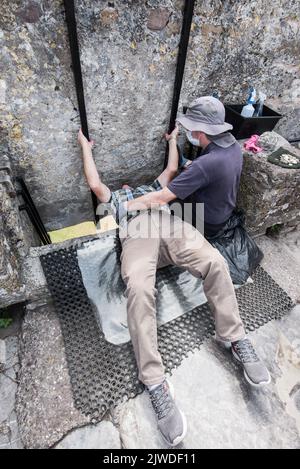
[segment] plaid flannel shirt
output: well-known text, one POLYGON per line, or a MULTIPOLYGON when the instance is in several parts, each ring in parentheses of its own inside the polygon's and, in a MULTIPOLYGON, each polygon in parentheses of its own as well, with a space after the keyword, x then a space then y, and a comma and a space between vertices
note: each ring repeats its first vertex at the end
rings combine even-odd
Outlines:
MULTIPOLYGON (((154 182, 148 185, 142 185, 136 188, 132 189, 122 189, 111 192, 111 198, 109 202, 112 211, 117 223, 122 226, 131 219, 138 215, 141 211, 136 211, 128 212, 120 221, 119 215, 120 205, 128 201, 135 199, 144 195, 148 193, 157 191, 162 190, 162 187, 158 180, 155 180, 154 182)), ((160 209, 170 212, 169 205, 164 205, 160 209)))

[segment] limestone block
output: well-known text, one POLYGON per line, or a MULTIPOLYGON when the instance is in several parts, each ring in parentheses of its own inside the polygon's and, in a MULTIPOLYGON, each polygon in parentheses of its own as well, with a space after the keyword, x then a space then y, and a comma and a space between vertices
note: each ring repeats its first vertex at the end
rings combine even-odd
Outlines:
POLYGON ((170 12, 165 8, 158 8, 150 11, 149 14, 148 18, 147 27, 151 30, 155 31, 159 31, 163 29, 167 24, 170 16, 170 12))
POLYGON ((283 147, 300 156, 300 151, 292 146, 282 137, 274 132, 267 132, 261 136, 260 142, 267 150, 256 155, 252 153, 245 152, 238 203, 246 212, 246 223, 250 232, 255 235, 264 234, 267 228, 275 224, 288 223, 296 226, 300 221, 300 169, 284 169, 267 161, 267 156, 278 148, 283 147))
POLYGON ((18 202, 13 184, 12 184, 10 164, 7 155, 1 155, 0 158, 0 308, 17 302, 24 301, 25 297, 25 286, 22 279, 21 259, 26 249, 23 240, 23 234, 18 211, 18 202))
POLYGON ((110 421, 104 421, 94 426, 89 426, 75 430, 64 438, 56 447, 56 449, 120 449, 121 447, 119 433, 110 421))

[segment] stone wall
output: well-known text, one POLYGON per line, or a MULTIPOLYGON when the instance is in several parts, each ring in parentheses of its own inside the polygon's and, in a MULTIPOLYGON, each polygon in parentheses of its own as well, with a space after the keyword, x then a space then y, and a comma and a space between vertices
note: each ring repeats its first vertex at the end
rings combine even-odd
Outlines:
MULTIPOLYGON (((97 165, 106 183, 115 189, 125 182, 133 184, 140 183, 152 178, 161 170, 165 146, 162 137, 168 123, 182 18, 183 0, 118 0, 114 1, 92 0, 77 0, 78 27, 88 115, 91 135, 96 140, 95 155, 97 165)), ((69 52, 62 0, 2 0, 0 24, 0 118, 9 135, 10 152, 15 171, 24 176, 47 228, 54 229, 92 218, 92 208, 90 194, 82 173, 82 165, 76 139, 79 120, 69 52)), ((185 104, 193 97, 219 90, 223 100, 236 102, 244 98, 248 86, 251 82, 268 93, 270 105, 286 115, 277 129, 286 137, 299 137, 300 97, 298 0, 255 1, 203 0, 196 5, 181 104, 185 104)))
POLYGON ((25 286, 22 277, 22 256, 26 255, 28 248, 24 240, 18 208, 17 194, 11 180, 11 167, 7 155, 0 154, 0 309, 14 303, 17 303, 25 300, 25 286))
POLYGON ((267 160, 268 156, 280 148, 285 148, 290 152, 300 157, 300 150, 294 147, 290 144, 281 136, 275 132, 266 132, 260 138, 258 144, 264 149, 261 153, 255 154, 245 151, 244 156, 243 170, 238 198, 238 205, 244 209, 246 214, 246 225, 249 231, 253 235, 261 235, 265 234, 267 229, 273 227, 273 225, 285 225, 285 229, 293 229, 300 224, 300 169, 287 169, 271 163, 267 160))

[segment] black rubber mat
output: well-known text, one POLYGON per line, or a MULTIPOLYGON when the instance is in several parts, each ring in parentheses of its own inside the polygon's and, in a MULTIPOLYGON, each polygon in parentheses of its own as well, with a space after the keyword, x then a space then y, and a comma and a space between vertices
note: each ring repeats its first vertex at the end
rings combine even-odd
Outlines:
MULTIPOLYGON (((120 345, 114 345, 106 341, 97 321, 83 283, 77 259, 77 247, 70 247, 41 256, 41 262, 61 325, 73 392, 75 406, 95 422, 99 421, 108 410, 124 400, 135 396, 144 389, 138 380, 136 363, 131 343, 120 345)), ((167 372, 170 372, 180 364, 189 352, 199 348, 203 341, 214 333, 214 325, 208 305, 204 304, 160 327, 158 331, 159 347, 167 372)), ((237 296, 241 314, 247 331, 252 331, 273 319, 280 319, 293 305, 290 298, 260 266, 253 275, 254 282, 237 290, 237 296)))

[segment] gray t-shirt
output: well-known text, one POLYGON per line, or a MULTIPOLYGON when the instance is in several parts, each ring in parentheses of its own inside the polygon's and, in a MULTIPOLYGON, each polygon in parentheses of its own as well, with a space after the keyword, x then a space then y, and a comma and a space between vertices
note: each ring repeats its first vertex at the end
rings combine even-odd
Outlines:
POLYGON ((239 186, 243 160, 243 156, 241 146, 236 142, 226 148, 222 148, 214 143, 210 143, 201 156, 197 158, 178 176, 167 186, 170 191, 176 195, 179 199, 184 200, 191 196, 193 202, 197 202, 204 203, 204 222, 211 224, 220 224, 225 222, 231 215, 236 205, 237 194, 239 186))

